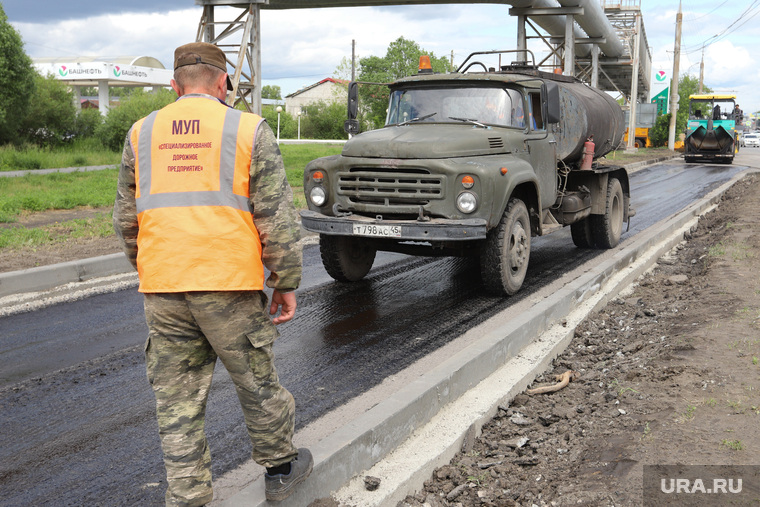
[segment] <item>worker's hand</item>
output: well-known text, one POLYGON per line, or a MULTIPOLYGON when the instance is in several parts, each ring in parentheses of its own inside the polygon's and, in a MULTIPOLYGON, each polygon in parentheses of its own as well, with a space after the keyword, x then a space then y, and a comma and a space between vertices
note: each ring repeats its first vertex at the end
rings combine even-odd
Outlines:
POLYGON ((275 315, 279 309, 281 314, 272 321, 275 325, 286 322, 292 319, 295 313, 297 306, 295 292, 281 293, 275 289, 272 296, 272 301, 269 309, 270 315, 275 315))

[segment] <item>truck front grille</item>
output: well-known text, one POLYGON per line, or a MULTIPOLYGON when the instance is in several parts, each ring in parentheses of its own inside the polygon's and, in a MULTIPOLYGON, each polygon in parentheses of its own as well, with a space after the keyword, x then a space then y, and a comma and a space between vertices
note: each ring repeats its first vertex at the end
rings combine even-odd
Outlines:
POLYGON ((345 196, 353 203, 389 207, 401 207, 418 206, 428 204, 432 199, 444 199, 444 191, 443 176, 431 175, 425 169, 410 169, 354 168, 347 172, 338 172, 338 194, 345 196))

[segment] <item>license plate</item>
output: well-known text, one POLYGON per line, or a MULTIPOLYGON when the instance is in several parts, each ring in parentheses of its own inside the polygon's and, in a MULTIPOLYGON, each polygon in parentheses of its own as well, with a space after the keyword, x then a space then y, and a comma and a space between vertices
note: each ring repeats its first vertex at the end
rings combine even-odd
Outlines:
POLYGON ((401 237, 401 226, 395 225, 357 224, 353 224, 353 234, 357 235, 377 237, 401 237))

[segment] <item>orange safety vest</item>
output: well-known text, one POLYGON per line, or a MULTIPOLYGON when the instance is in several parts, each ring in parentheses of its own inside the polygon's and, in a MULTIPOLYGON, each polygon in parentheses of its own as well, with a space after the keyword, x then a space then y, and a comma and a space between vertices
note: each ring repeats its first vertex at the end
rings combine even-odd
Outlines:
POLYGON ((139 291, 148 293, 201 291, 262 290, 264 285, 264 271, 261 255, 262 248, 249 203, 249 172, 257 128, 263 118, 227 107, 211 97, 202 95, 188 95, 136 122, 129 137, 135 156, 136 202, 139 229, 137 239, 137 264, 140 283, 139 291))

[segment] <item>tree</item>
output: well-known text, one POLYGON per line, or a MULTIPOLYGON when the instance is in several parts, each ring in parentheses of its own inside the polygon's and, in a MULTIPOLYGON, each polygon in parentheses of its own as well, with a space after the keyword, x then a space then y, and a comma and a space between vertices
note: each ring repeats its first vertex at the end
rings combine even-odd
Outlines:
POLYGON ((0 133, 0 144, 17 141, 19 121, 26 117, 30 99, 34 90, 35 74, 31 60, 23 49, 23 43, 17 31, 8 23, 8 19, 0 3, 0 70, 0 133))
POLYGON ((282 99, 280 86, 276 85, 264 85, 262 88, 261 95, 263 99, 271 99, 280 100, 282 99))
MULTIPOLYGON (((688 119, 689 107, 689 96, 698 93, 699 87, 699 83, 698 78, 685 74, 679 79, 679 92, 678 109, 676 117, 676 137, 681 133, 685 132, 688 119)), ((703 85, 703 94, 708 94, 714 92, 711 88, 703 85)))
POLYGON ((649 137, 654 147, 659 147, 667 145, 669 133, 669 128, 671 113, 667 113, 658 116, 653 127, 649 130, 649 137))
POLYGON ((176 100, 175 92, 165 88, 153 92, 147 93, 142 89, 136 89, 120 102, 120 104, 109 111, 102 125, 98 127, 96 134, 104 146, 115 151, 121 151, 128 131, 134 122, 163 107, 176 100))
POLYGON ((35 73, 35 81, 34 94, 28 108, 28 114, 19 123, 19 131, 22 139, 40 146, 58 146, 70 139, 74 132, 77 113, 76 107, 73 101, 73 94, 66 84, 57 80, 52 74, 45 77, 35 73))
MULTIPOLYGON (((293 139, 297 137, 297 119, 283 109, 279 115, 279 124, 280 138, 289 139, 293 139)), ((262 117, 265 118, 275 135, 277 135, 278 127, 278 114, 276 111, 276 106, 270 105, 262 106, 262 117)))
MULTIPOLYGON (((338 65, 333 73, 333 78, 339 80, 350 80, 352 76, 352 63, 350 59, 344 56, 341 61, 338 65)), ((359 62, 356 69, 354 69, 354 75, 360 75, 360 57, 359 62)))
MULTIPOLYGON (((679 80, 679 96, 675 130, 676 140, 680 134, 685 132, 688 119, 689 105, 689 96, 698 93, 699 86, 698 79, 685 73, 679 80)), ((669 128, 671 113, 658 116, 655 125, 650 130, 649 135, 650 139, 655 147, 666 146, 669 138, 669 128)), ((703 85, 703 94, 710 94, 713 90, 709 87, 703 85)))
POLYGON ((346 139, 346 134, 343 129, 344 120, 346 119, 346 105, 338 102, 330 102, 320 101, 307 105, 303 108, 301 136, 312 139, 346 139))
MULTIPOLYGON (((450 63, 446 57, 437 58, 432 52, 428 52, 421 48, 416 42, 400 37, 395 41, 391 42, 384 57, 372 56, 360 59, 360 70, 357 80, 366 82, 379 83, 388 83, 403 77, 416 74, 418 69, 420 55, 429 55, 434 72, 447 72, 451 70, 450 63)), ((374 85, 361 85, 360 90, 361 99, 367 120, 376 128, 384 125, 389 95, 387 87, 374 85)))

